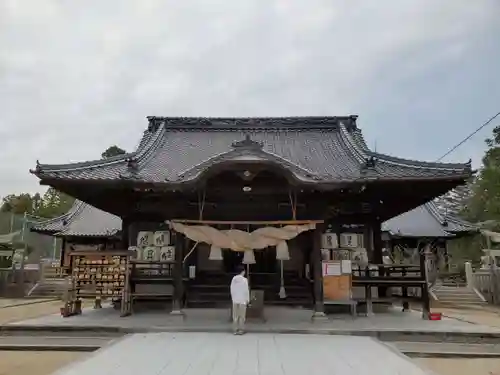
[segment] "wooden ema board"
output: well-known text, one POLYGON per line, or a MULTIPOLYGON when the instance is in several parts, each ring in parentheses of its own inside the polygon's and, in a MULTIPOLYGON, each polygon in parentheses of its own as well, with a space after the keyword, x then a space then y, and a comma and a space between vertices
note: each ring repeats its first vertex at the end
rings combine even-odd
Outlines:
POLYGON ((93 298, 96 302, 95 308, 100 308, 100 298, 106 298, 123 299, 127 294, 129 279, 129 263, 128 265, 129 252, 119 251, 108 251, 104 252, 94 251, 76 251, 69 254, 72 258, 72 271, 71 284, 65 298, 65 304, 61 311, 62 316, 69 316, 77 314, 81 314, 81 298, 93 298))
POLYGON ((323 293, 325 300, 350 300, 352 297, 352 277, 351 272, 343 272, 341 262, 331 261, 323 262, 323 293))

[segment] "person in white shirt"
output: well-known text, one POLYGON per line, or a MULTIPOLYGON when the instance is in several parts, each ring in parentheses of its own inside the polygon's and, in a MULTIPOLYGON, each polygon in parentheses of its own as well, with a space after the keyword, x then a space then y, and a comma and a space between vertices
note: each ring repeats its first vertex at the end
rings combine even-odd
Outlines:
POLYGON ((238 269, 239 273, 235 276, 233 278, 231 282, 230 289, 231 296, 232 302, 232 308, 233 328, 234 334, 239 335, 244 334, 244 327, 246 316, 246 308, 249 302, 249 287, 247 278, 245 276, 245 269, 242 265, 238 269))

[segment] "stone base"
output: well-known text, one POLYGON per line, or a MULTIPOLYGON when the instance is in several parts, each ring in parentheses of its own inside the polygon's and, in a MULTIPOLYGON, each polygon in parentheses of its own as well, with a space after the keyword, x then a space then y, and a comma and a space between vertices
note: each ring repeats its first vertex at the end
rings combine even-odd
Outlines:
POLYGON ((323 312, 319 311, 315 311, 312 316, 311 319, 313 322, 317 322, 328 321, 328 319, 327 315, 323 312))
POLYGON ((183 318, 185 317, 185 313, 181 310, 173 310, 168 314, 171 316, 179 317, 183 318))

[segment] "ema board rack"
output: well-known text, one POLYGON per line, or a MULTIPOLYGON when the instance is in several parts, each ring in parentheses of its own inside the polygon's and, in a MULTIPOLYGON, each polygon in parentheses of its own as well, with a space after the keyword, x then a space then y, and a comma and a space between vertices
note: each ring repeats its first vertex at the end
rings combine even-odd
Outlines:
POLYGON ((69 316, 81 313, 81 299, 94 299, 96 309, 101 306, 100 301, 104 298, 110 298, 114 300, 121 300, 129 286, 129 265, 130 251, 77 251, 71 253, 72 275, 65 306, 61 312, 63 316, 69 316))

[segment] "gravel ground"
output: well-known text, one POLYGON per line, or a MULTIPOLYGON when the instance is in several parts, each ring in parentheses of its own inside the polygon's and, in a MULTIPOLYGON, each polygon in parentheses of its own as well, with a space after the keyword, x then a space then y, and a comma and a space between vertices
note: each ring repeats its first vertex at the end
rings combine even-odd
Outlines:
POLYGON ((419 358, 413 360, 419 365, 433 371, 437 375, 500 375, 500 359, 497 358, 493 359, 464 359, 432 358, 419 358))
POLYGON ((62 305, 63 305, 61 301, 52 301, 48 302, 44 302, 32 304, 21 304, 14 306, 0 308, 0 324, 4 324, 38 317, 52 314, 57 313, 62 305))
POLYGON ((40 352, 32 351, 28 352, 8 351, 0 351, 0 375, 49 375, 59 369, 90 354, 91 353, 71 352, 40 352))

